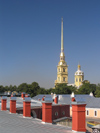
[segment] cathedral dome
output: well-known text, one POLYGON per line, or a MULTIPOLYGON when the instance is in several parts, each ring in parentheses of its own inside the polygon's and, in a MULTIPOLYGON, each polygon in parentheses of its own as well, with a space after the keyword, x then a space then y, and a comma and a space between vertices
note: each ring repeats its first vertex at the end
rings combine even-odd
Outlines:
POLYGON ((80 70, 77 70, 75 73, 75 75, 84 75, 84 72, 80 70))
POLYGON ((78 63, 78 69, 75 73, 75 75, 84 75, 84 73, 85 72, 81 71, 81 67, 78 63))

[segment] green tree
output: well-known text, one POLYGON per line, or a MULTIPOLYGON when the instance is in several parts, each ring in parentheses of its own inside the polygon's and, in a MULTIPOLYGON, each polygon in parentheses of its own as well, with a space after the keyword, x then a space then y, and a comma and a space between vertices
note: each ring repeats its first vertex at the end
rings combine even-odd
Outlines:
POLYGON ((78 89, 78 94, 90 94, 91 91, 95 96, 96 86, 95 84, 85 83, 78 89))
POLYGON ((40 94, 46 94, 47 92, 45 88, 40 88, 37 93, 40 94))
POLYGON ((30 86, 30 88, 28 88, 27 92, 32 96, 30 97, 36 96, 38 93, 40 89, 40 88, 39 84, 37 82, 33 82, 30 86))
POLYGON ((99 83, 96 87, 95 95, 96 97, 100 97, 100 85, 99 83))
POLYGON ((15 84, 13 87, 13 91, 17 91, 17 86, 15 84))
POLYGON ((7 86, 5 86, 4 89, 5 91, 9 91, 9 87, 7 86))
POLYGON ((13 92, 11 91, 17 91, 17 86, 13 85, 15 86, 10 85, 9 87, 9 91, 13 92))
POLYGON ((17 91, 22 92, 26 92, 28 88, 28 84, 27 83, 23 83, 19 85, 17 91))
POLYGON ((55 93, 58 94, 71 94, 71 90, 69 86, 66 85, 68 84, 57 84, 55 88, 55 93))
POLYGON ((2 93, 6 90, 5 89, 1 84, 0 86, 0 93, 2 93))
POLYGON ((74 86, 68 86, 71 91, 71 94, 73 91, 76 95, 78 92, 76 91, 78 91, 76 87, 74 86))

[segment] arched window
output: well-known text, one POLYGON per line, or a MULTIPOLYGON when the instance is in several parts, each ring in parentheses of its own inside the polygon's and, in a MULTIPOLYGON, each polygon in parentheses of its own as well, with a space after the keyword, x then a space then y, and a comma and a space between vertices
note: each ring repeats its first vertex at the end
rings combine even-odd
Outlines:
POLYGON ((81 78, 79 78, 79 82, 81 82, 81 78))
POLYGON ((63 68, 63 72, 65 72, 65 68, 63 68))
POLYGON ((65 79, 67 78, 63 77, 63 81, 65 81, 65 79))
POLYGON ((76 77, 76 82, 78 82, 78 79, 76 77))

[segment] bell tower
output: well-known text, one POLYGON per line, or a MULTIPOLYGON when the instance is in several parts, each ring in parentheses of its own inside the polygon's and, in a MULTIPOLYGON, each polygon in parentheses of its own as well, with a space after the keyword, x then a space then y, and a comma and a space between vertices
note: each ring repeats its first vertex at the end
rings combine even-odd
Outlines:
POLYGON ((78 88, 81 86, 84 79, 84 73, 85 72, 81 71, 81 67, 79 63, 78 65, 77 70, 75 73, 75 86, 78 88))
POLYGON ((68 81, 68 67, 66 62, 65 61, 64 49, 63 38, 63 19, 62 17, 61 24, 61 47, 60 60, 57 67, 57 80, 55 80, 55 85, 61 83, 66 83, 67 85, 68 81))

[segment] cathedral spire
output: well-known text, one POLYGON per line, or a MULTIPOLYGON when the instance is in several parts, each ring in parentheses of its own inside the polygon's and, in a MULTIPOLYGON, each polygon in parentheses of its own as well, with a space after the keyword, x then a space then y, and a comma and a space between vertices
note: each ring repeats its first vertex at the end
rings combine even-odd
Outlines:
POLYGON ((64 49, 63 38, 63 17, 61 20, 61 50, 60 57, 60 61, 65 61, 64 49))
POLYGON ((64 50, 63 41, 63 17, 61 20, 61 52, 65 51, 64 50))
POLYGON ((60 60, 57 67, 57 80, 55 80, 55 85, 61 83, 66 83, 67 85, 68 81, 68 68, 67 64, 65 60, 64 50, 63 37, 63 17, 61 20, 61 49, 60 56, 60 60))

